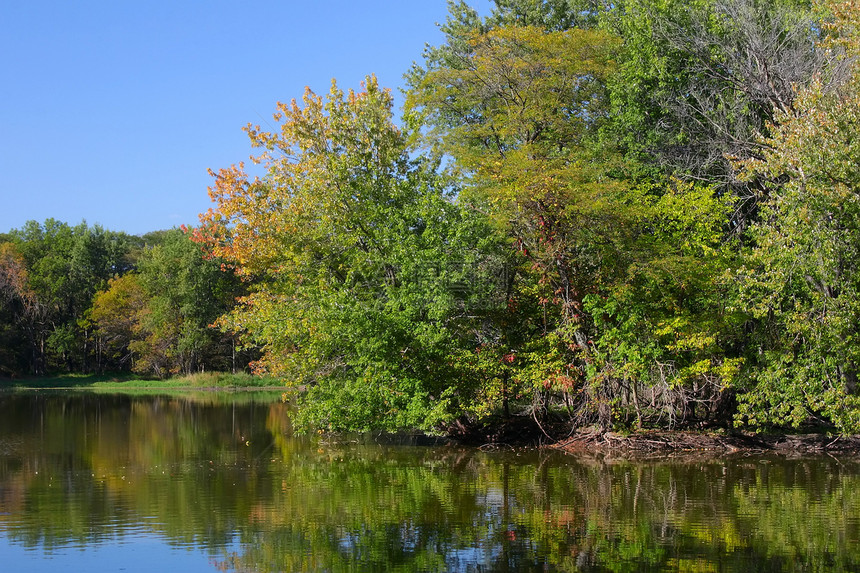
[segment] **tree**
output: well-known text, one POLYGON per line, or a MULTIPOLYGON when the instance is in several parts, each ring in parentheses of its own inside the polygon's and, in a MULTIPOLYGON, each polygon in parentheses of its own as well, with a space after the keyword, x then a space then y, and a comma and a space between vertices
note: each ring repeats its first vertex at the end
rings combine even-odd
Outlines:
POLYGON ((571 373, 583 371, 591 325, 583 312, 583 298, 602 283, 620 254, 616 249, 629 210, 619 201, 625 186, 606 176, 613 157, 611 151, 602 158, 597 136, 607 111, 606 77, 611 73, 617 40, 601 31, 577 29, 551 33, 536 27, 493 27, 468 39, 467 47, 443 64, 432 61, 407 98, 407 105, 434 127, 428 134, 451 156, 470 183, 463 194, 484 207, 512 239, 524 263, 514 276, 515 296, 509 298, 519 310, 530 308, 534 314, 519 320, 529 326, 514 333, 506 325, 509 317, 499 316, 498 335, 491 337, 499 355, 511 357, 519 367, 511 376, 503 370, 500 376, 520 381, 535 402, 534 409, 543 410, 548 388, 563 390, 566 400, 581 389, 582 377, 571 373))
POLYGON ((88 317, 96 326, 101 346, 100 368, 120 368, 131 367, 134 371, 162 376, 192 373, 206 368, 224 370, 235 368, 233 341, 220 335, 211 325, 221 315, 231 308, 240 291, 240 286, 232 273, 221 268, 221 261, 208 258, 183 230, 173 229, 150 237, 151 246, 144 248, 139 255, 136 271, 111 280, 107 289, 96 294, 88 317))
POLYGON ((772 181, 761 221, 751 232, 756 244, 739 274, 741 289, 739 303, 751 309, 755 326, 756 360, 749 372, 747 390, 743 397, 738 419, 753 425, 769 424, 795 426, 817 419, 832 424, 843 433, 860 431, 860 399, 857 394, 858 354, 857 340, 860 333, 860 214, 857 202, 860 186, 860 70, 856 58, 860 53, 856 24, 857 3, 832 2, 836 36, 852 69, 850 79, 838 86, 818 81, 800 92, 792 107, 777 113, 761 159, 744 163, 748 178, 763 175, 772 181))
POLYGON ((405 75, 411 90, 417 86, 427 70, 445 68, 456 68, 468 52, 470 39, 494 29, 508 27, 535 27, 546 31, 559 32, 575 28, 593 28, 599 23, 600 17, 612 5, 602 0, 494 0, 495 7, 489 17, 481 19, 477 11, 462 0, 448 0, 448 16, 440 28, 446 41, 438 46, 427 46, 424 56, 425 67, 416 65, 405 75))
POLYGON ((0 242, 0 317, 0 374, 7 376, 19 375, 27 370, 31 359, 35 358, 30 351, 35 349, 35 328, 44 309, 39 303, 34 293, 28 287, 27 270, 23 259, 12 242, 0 242))
POLYGON ((648 424, 667 426, 730 422, 734 409, 733 384, 745 359, 735 346, 745 315, 729 307, 730 283, 723 278, 734 265, 737 243, 724 241, 724 225, 733 208, 732 197, 715 194, 713 188, 676 181, 631 189, 627 199, 637 205, 640 219, 634 221, 635 234, 626 242, 626 261, 615 276, 611 276, 584 300, 584 309, 595 325, 586 373, 592 385, 602 385, 618 411, 618 421, 624 425, 633 419, 638 427, 648 424))
POLYGON ((479 203, 486 204, 510 230, 522 251, 545 273, 553 276, 554 291, 560 288, 566 317, 573 316, 584 294, 583 286, 591 281, 587 261, 577 270, 566 266, 580 262, 566 249, 582 249, 584 244, 595 246, 597 242, 575 234, 584 219, 592 219, 592 230, 601 229, 599 198, 613 195, 613 182, 603 178, 602 163, 595 168, 588 165, 597 153, 592 144, 606 111, 605 79, 610 70, 614 40, 602 32, 577 30, 547 33, 535 28, 498 28, 472 38, 468 52, 456 66, 430 69, 409 95, 407 105, 421 113, 436 130, 429 135, 439 141, 474 182, 468 191, 479 203))
POLYGON ((132 272, 109 280, 107 289, 96 293, 87 317, 95 325, 97 336, 97 371, 134 369, 134 353, 132 349, 133 343, 140 334, 141 329, 140 318, 147 301, 147 295, 136 273, 132 272))
POLYGON ((461 400, 468 400, 468 385, 451 378, 448 356, 458 343, 459 323, 480 294, 474 285, 458 293, 465 273, 481 271, 482 259, 474 249, 484 228, 449 200, 449 189, 431 160, 410 157, 409 134, 392 124, 392 96, 371 75, 363 85, 363 91, 343 93, 334 82, 326 99, 307 90, 301 103, 279 104, 275 120, 280 124, 278 132, 265 132, 249 124, 247 130, 254 145, 265 149, 257 161, 265 164, 266 176, 251 181, 240 166, 218 171, 210 195, 217 206, 204 215, 197 239, 208 243, 214 256, 223 257, 253 289, 220 324, 264 350, 257 369, 284 378, 290 385, 309 384, 301 414, 309 425, 334 429, 435 427, 451 418, 461 400))
POLYGON ((686 180, 715 185, 718 192, 734 194, 738 199, 731 223, 737 233, 756 220, 757 203, 765 184, 757 179, 739 180, 731 161, 761 157, 762 151, 758 136, 765 133, 780 115, 792 111, 796 87, 808 86, 814 78, 826 83, 838 83, 843 76, 843 68, 833 65, 833 53, 816 47, 823 28, 806 0, 761 1, 757 0, 704 0, 656 2, 649 0, 624 0, 604 17, 605 25, 625 39, 619 54, 619 67, 611 82, 612 121, 604 133, 607 138, 621 143, 633 176, 651 178, 669 174, 686 180))
POLYGON ((109 278, 126 271, 129 267, 128 253, 134 240, 125 234, 107 231, 98 226, 88 227, 85 222, 74 227, 49 218, 42 224, 31 220, 21 229, 11 231, 10 236, 26 270, 27 287, 40 311, 30 315, 31 374, 43 374, 52 370, 68 371, 72 370, 87 371, 90 367, 90 359, 94 352, 91 335, 83 318, 96 291, 105 287, 109 278))
POLYGON ((732 196, 716 194, 714 188, 656 176, 645 181, 631 177, 630 161, 606 135, 616 118, 611 116, 612 90, 622 39, 601 30, 586 27, 555 31, 537 27, 475 25, 469 33, 466 18, 456 12, 449 21, 448 45, 429 50, 425 69, 414 69, 407 101, 409 112, 427 122, 430 145, 454 158, 453 168, 466 182, 463 194, 487 212, 512 240, 522 258, 507 295, 516 312, 495 316, 497 333, 469 364, 513 385, 516 393, 531 397, 535 419, 562 406, 578 425, 596 422, 609 428, 617 413, 635 409, 636 418, 691 421, 724 417, 730 394, 724 392, 741 362, 723 347, 736 321, 724 309, 725 286, 719 279, 730 260, 722 235, 734 202, 732 196), (656 405, 656 411, 644 412, 639 403, 656 405), (499 367, 499 357, 511 362, 499 367))

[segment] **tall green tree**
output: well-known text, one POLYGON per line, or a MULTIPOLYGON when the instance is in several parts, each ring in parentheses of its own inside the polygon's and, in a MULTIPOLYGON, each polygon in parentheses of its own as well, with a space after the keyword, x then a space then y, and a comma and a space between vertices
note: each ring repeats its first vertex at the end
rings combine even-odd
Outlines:
POLYGON ((840 432, 860 431, 860 400, 857 381, 860 359, 857 342, 860 331, 860 215, 857 198, 860 192, 860 68, 857 63, 860 49, 856 24, 858 8, 854 2, 832 2, 835 35, 852 72, 848 81, 835 86, 819 81, 802 90, 791 108, 777 114, 761 159, 744 163, 749 178, 762 174, 772 181, 761 222, 751 232, 756 244, 740 273, 741 304, 751 309, 756 329, 752 341, 756 346, 755 361, 749 372, 749 385, 741 400, 740 420, 754 425, 796 426, 815 419, 834 424, 840 432))
POLYGON ((253 144, 261 149, 266 176, 251 181, 239 166, 219 171, 210 193, 217 206, 204 216, 199 236, 251 283, 252 293, 220 323, 227 329, 245 334, 245 339, 264 348, 258 368, 286 379, 292 385, 309 384, 301 414, 311 425, 336 429, 433 427, 450 420, 469 394, 468 385, 452 378, 449 356, 459 343, 462 322, 481 293, 473 285, 486 282, 465 280, 466 274, 491 278, 495 270, 472 249, 483 234, 481 224, 451 202, 446 181, 437 174, 434 162, 410 156, 409 135, 392 123, 392 95, 369 76, 359 92, 342 92, 335 83, 325 98, 307 90, 301 103, 279 104, 278 131, 268 133, 250 125, 247 129, 253 144))
POLYGON ((518 345, 510 334, 495 337, 506 353, 519 354, 519 362, 529 365, 520 377, 529 380, 530 395, 537 397, 534 386, 579 366, 573 354, 585 355, 590 326, 583 316, 583 300, 619 255, 615 248, 627 209, 618 201, 624 187, 606 176, 607 160, 599 157, 597 134, 606 117, 608 98, 605 82, 613 67, 612 56, 618 40, 598 30, 569 30, 550 33, 538 27, 496 27, 468 38, 467 47, 447 62, 429 61, 419 83, 410 91, 406 105, 434 128, 429 133, 453 159, 470 184, 463 194, 483 206, 513 240, 525 264, 520 269, 518 304, 537 312, 526 320, 534 331, 519 337, 518 345), (523 298, 537 299, 523 305, 523 298))
MULTIPOLYGON (((453 159, 453 169, 465 181, 462 195, 486 212, 513 242, 522 258, 508 294, 517 316, 497 316, 496 348, 509 365, 491 368, 484 359, 472 359, 471 367, 497 371, 497 378, 514 382, 514 392, 531 397, 533 414, 563 405, 580 425, 597 421, 607 428, 614 422, 615 412, 635 410, 636 418, 690 421, 725 416, 729 394, 723 392, 741 364, 738 356, 723 347, 734 333, 736 320, 724 308, 726 285, 719 279, 731 259, 722 237, 735 203, 730 195, 719 196, 713 186, 672 180, 657 171, 649 178, 636 177, 625 147, 607 137, 615 124, 613 91, 627 40, 594 26, 591 19, 574 22, 578 27, 558 30, 549 25, 521 26, 507 24, 501 6, 495 20, 482 21, 461 7, 451 12, 445 45, 428 51, 424 67, 413 69, 407 101, 408 112, 428 123, 427 136, 432 146, 453 159), (650 413, 639 405, 650 404, 650 413)), ((607 5, 601 18, 609 21, 612 9, 607 5)), ((534 3, 534 7, 549 9, 549 3, 534 3)))

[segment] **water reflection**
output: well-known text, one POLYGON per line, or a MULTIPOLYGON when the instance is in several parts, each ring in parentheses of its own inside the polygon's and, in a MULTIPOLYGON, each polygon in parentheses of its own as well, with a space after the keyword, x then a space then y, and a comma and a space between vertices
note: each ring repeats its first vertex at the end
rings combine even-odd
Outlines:
POLYGON ((0 397, 0 554, 23 547, 30 550, 19 566, 24 570, 34 556, 52 555, 57 563, 70 563, 70 549, 125 550, 156 538, 164 549, 135 555, 136 563, 149 570, 176 556, 171 550, 192 549, 200 570, 274 571, 345 570, 454 571, 729 571, 860 570, 860 466, 855 460, 815 459, 798 460, 737 458, 730 461, 655 462, 644 464, 577 459, 557 453, 513 451, 486 452, 455 447, 418 447, 368 438, 338 441, 291 436, 289 407, 276 399, 261 402, 240 396, 140 397, 75 394, 13 394, 0 397))

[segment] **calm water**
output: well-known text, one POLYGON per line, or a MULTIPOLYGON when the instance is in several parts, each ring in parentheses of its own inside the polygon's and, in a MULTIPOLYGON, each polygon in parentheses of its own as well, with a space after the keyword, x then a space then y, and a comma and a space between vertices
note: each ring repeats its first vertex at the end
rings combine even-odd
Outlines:
POLYGON ((852 459, 786 459, 743 457, 725 461, 627 463, 598 461, 549 452, 487 451, 446 446, 419 446, 372 438, 336 441, 291 436, 288 407, 280 402, 241 396, 141 397, 30 393, 0 395, 0 571, 11 571, 487 571, 860 571, 860 464, 852 459))

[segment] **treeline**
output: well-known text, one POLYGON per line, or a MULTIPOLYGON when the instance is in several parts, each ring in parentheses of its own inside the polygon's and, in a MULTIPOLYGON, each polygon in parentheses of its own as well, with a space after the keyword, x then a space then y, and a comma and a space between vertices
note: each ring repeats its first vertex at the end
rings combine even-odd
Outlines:
POLYGON ((191 373, 206 369, 235 370, 247 365, 247 357, 237 352, 234 339, 207 326, 229 309, 243 288, 234 275, 221 272, 220 261, 206 260, 186 232, 178 229, 133 236, 82 223, 76 226, 50 219, 42 223, 32 221, 0 238, 0 377, 72 373, 134 372, 160 376, 191 373))
POLYGON ((391 95, 370 76, 359 91, 343 92, 335 83, 325 98, 308 90, 302 100, 277 106, 278 130, 246 128, 267 174, 252 180, 240 165, 218 171, 210 194, 216 206, 203 217, 196 239, 231 264, 251 290, 219 324, 265 352, 258 367, 307 388, 299 417, 309 426, 336 429, 457 428, 504 415, 527 415, 543 428, 707 425, 736 423, 750 427, 821 424, 846 433, 860 429, 857 388, 860 317, 858 298, 860 149, 857 2, 774 0, 496 0, 492 15, 482 18, 464 2, 451 1, 443 45, 427 48, 423 61, 408 72, 403 121, 395 123, 391 95))

